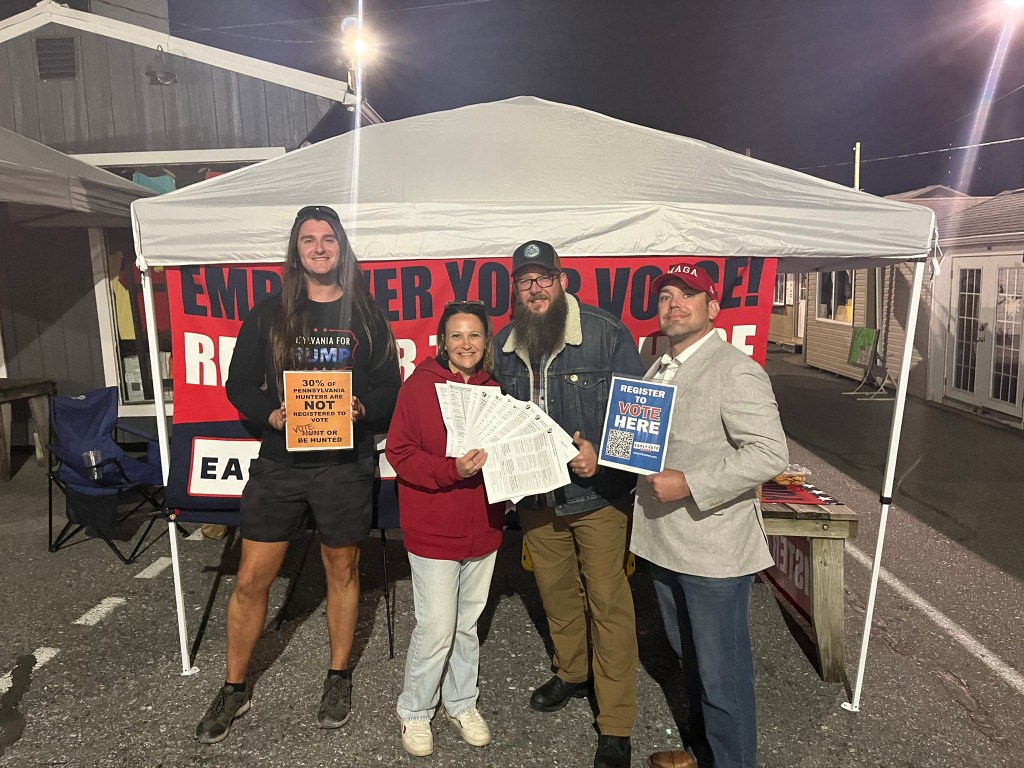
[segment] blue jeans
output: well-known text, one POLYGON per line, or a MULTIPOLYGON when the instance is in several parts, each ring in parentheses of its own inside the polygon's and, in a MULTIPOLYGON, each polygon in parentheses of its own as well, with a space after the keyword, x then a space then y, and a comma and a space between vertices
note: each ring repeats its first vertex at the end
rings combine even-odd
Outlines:
POLYGON ((497 553, 461 561, 431 559, 409 554, 413 588, 416 625, 411 636, 407 658, 403 690, 398 699, 397 712, 401 719, 431 719, 441 699, 448 714, 458 716, 476 705, 478 694, 479 640, 476 626, 487 601, 497 553))
POLYGON ((689 714, 690 750, 702 768, 756 768, 757 728, 753 662, 749 626, 749 608, 753 577, 711 578, 677 573, 651 563, 652 575, 670 645, 680 660, 684 676, 689 714))

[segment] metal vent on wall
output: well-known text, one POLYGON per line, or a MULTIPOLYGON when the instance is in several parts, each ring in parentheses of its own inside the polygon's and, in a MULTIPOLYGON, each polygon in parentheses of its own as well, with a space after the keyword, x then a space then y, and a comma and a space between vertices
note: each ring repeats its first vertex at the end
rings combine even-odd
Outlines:
POLYGON ((77 67, 75 38, 70 37, 35 38, 37 69, 41 80, 72 79, 77 78, 77 67))

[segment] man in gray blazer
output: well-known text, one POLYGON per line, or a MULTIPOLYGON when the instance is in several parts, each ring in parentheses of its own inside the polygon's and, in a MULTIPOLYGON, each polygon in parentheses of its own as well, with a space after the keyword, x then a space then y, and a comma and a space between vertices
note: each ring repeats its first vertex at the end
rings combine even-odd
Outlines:
POLYGON ((760 510, 757 487, 787 467, 788 450, 770 381, 760 366, 724 340, 713 327, 720 308, 715 284, 701 267, 679 263, 654 281, 651 292, 657 295, 659 324, 671 347, 647 373, 645 379, 675 383, 677 388, 669 432, 665 469, 638 481, 630 550, 649 561, 669 641, 682 663, 689 709, 689 742, 687 751, 658 752, 649 757, 650 768, 686 768, 698 762, 701 768, 755 768, 757 739, 753 664, 748 619, 753 574, 772 565, 760 510))

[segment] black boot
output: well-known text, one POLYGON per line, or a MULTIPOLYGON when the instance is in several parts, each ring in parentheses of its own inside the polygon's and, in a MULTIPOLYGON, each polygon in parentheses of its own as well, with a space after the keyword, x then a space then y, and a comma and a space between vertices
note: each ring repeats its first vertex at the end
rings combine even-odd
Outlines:
POLYGON ((584 698, 588 695, 590 686, 588 681, 577 683, 568 683, 556 675, 547 682, 535 690, 530 699, 530 706, 537 711, 546 712, 552 712, 562 709, 571 698, 584 698))
POLYGON ((594 768, 630 768, 631 760, 631 743, 629 737, 612 736, 600 735, 594 761, 594 768))

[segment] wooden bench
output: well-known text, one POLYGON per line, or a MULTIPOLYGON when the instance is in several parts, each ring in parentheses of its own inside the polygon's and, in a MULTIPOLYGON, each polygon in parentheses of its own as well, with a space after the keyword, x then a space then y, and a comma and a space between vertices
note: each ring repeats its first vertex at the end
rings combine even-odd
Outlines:
MULTIPOLYGON (((810 614, 811 628, 818 647, 821 676, 826 682, 846 681, 844 661, 844 540, 856 537, 858 525, 857 514, 842 504, 817 505, 774 503, 763 503, 762 510, 767 534, 771 536, 806 537, 809 543, 810 571, 810 614)), ((780 589, 785 599, 792 603, 794 598, 780 589)))
MULTIPOLYGON (((27 399, 37 429, 36 458, 41 465, 45 462, 45 446, 49 439, 49 403, 48 398, 56 393, 55 381, 40 379, 16 379, 2 378, 0 382, 0 405, 27 399)), ((5 427, 5 420, 0 414, 0 482, 8 482, 11 478, 10 444, 5 427)))

